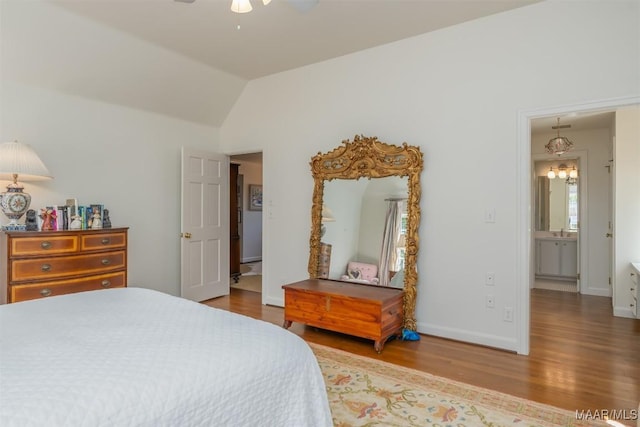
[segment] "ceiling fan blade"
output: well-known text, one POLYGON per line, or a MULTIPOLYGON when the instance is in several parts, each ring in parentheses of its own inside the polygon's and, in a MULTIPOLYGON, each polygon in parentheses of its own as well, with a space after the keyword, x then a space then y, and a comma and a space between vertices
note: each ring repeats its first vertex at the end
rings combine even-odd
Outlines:
POLYGON ((320 0, 287 0, 288 3, 299 12, 307 12, 314 8, 320 0))

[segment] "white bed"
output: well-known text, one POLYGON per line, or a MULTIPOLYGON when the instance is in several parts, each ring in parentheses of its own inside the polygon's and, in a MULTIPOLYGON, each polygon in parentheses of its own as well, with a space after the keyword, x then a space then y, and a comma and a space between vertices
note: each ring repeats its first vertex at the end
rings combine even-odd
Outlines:
POLYGON ((275 325, 146 289, 126 288, 86 292, 0 306, 0 426, 296 426, 331 426, 332 422, 323 379, 315 358, 307 344, 297 336, 275 325))

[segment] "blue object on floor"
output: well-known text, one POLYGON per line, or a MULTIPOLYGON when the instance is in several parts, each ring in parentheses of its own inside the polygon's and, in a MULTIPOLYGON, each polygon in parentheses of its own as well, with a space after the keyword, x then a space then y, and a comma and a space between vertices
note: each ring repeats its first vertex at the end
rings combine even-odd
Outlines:
POLYGON ((407 329, 403 329, 402 334, 402 340, 411 341, 416 341, 420 340, 420 338, 419 334, 414 331, 409 330, 407 329))

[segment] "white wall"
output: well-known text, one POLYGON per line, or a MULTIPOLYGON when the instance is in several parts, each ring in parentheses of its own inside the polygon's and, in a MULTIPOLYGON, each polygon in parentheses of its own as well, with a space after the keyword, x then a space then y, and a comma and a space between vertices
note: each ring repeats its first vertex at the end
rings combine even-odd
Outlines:
MULTIPOLYGON (((579 235, 581 248, 587 252, 581 255, 582 261, 580 266, 581 282, 581 293, 602 296, 611 296, 611 289, 609 283, 609 240, 606 236, 608 228, 610 205, 610 190, 611 184, 607 167, 612 154, 612 129, 608 128, 580 131, 562 130, 561 135, 569 138, 574 144, 572 151, 563 155, 562 158, 571 158, 582 154, 581 163, 578 167, 580 176, 580 195, 579 202, 582 209, 579 218, 580 226, 579 235)), ((544 145, 557 133, 551 130, 531 136, 531 151, 533 156, 545 154, 544 145)), ((561 163, 557 156, 542 155, 543 158, 555 159, 554 164, 561 163)))
MULTIPOLYGON (((55 60, 64 61, 64 55, 56 56, 51 46, 65 51, 75 49, 74 43, 56 45, 52 43, 58 35, 36 25, 41 19, 39 10, 9 7, 28 3, 0 2, 2 14, 1 42, 2 54, 0 114, 3 119, 0 134, 1 141, 17 139, 33 146, 55 178, 51 182, 26 183, 25 190, 33 195, 33 208, 64 202, 67 198, 76 197, 81 204, 102 203, 109 208, 113 226, 129 226, 129 284, 179 294, 180 268, 180 149, 181 145, 214 150, 218 148, 218 128, 163 115, 94 100, 67 92, 65 81, 51 78, 46 80, 20 78, 22 71, 31 71, 32 60, 41 59, 43 67, 56 67, 55 60), (37 19, 31 22, 32 12, 37 14, 37 19)), ((89 40, 101 45, 136 47, 135 52, 141 62, 157 53, 155 49, 99 26, 87 27, 84 21, 48 6, 47 25, 64 23, 65 31, 73 32, 79 43, 89 40)), ((163 58, 169 68, 185 59, 167 53, 163 58)), ((101 80, 95 77, 91 82, 100 91, 101 80)))
POLYGON ((419 331, 509 349, 517 349, 520 316, 516 311, 513 323, 502 321, 503 307, 516 307, 518 212, 517 196, 518 187, 517 118, 520 111, 640 93, 639 75, 638 2, 581 2, 547 1, 516 10, 250 82, 221 129, 221 150, 226 151, 260 148, 264 154, 265 201, 270 205, 271 217, 265 218, 264 249, 265 269, 263 273, 264 302, 283 305, 282 284, 307 278, 309 226, 313 183, 308 164, 312 155, 337 147, 342 140, 361 133, 395 145, 404 141, 421 147, 425 157, 422 186, 417 318, 419 331), (496 209, 496 223, 484 223, 485 209, 496 209), (484 286, 485 272, 495 272, 495 287, 484 286), (485 295, 494 294, 495 308, 485 308, 485 295), (247 126, 244 117, 253 117, 251 126, 247 126))
POLYGON ((621 316, 632 317, 632 313, 630 309, 631 295, 629 290, 631 269, 630 262, 640 262, 640 106, 619 109, 616 113, 616 130, 614 167, 615 173, 615 197, 614 212, 615 217, 614 242, 615 273, 614 285, 616 289, 614 301, 614 313, 621 316))

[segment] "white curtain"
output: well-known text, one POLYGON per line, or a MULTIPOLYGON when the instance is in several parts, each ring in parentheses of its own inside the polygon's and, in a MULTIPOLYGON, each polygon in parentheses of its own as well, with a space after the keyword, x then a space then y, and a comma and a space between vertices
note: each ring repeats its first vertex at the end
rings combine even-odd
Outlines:
POLYGON ((395 270, 397 263, 397 253, 396 248, 401 235, 402 217, 402 200, 389 200, 386 217, 380 258, 379 273, 379 285, 384 286, 389 286, 389 271, 395 270))

